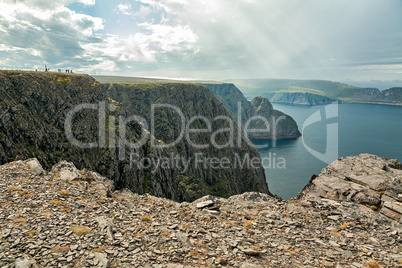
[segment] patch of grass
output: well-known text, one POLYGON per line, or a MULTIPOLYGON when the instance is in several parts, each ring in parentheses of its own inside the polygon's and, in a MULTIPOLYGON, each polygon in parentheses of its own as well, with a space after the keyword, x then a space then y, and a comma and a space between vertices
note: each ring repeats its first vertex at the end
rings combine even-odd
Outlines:
POLYGON ((152 221, 152 218, 148 216, 143 216, 145 217, 141 217, 140 220, 143 222, 148 222, 152 221))
POLYGON ((335 231, 331 231, 331 234, 334 235, 338 236, 341 235, 340 233, 335 231))
POLYGON ((256 247, 253 248, 254 251, 258 251, 258 252, 262 251, 260 248, 256 247))
POLYGON ((27 220, 26 218, 17 218, 13 220, 12 221, 14 225, 19 225, 21 226, 26 224, 27 220))
POLYGON ((51 211, 44 211, 40 214, 46 217, 48 217, 52 215, 54 213, 51 211))
POLYGON ((90 251, 94 253, 96 252, 101 253, 105 251, 106 249, 106 247, 98 247, 100 248, 95 248, 90 251))
POLYGON ((244 222, 243 225, 243 226, 247 228, 248 227, 252 226, 254 224, 253 221, 248 220, 244 222))
POLYGON ((73 226, 75 227, 70 227, 70 230, 73 231, 74 234, 80 236, 87 234, 91 232, 90 229, 84 226, 73 226))
POLYGON ((67 84, 71 83, 71 78, 67 76, 60 76, 59 78, 58 76, 57 82, 60 83, 67 84))
POLYGON ((60 201, 62 200, 51 200, 50 199, 49 204, 53 205, 57 205, 55 206, 60 205, 64 204, 60 201))
POLYGON ((21 191, 22 189, 22 187, 18 186, 13 186, 9 187, 9 190, 12 191, 21 191))
POLYGON ((284 250, 288 252, 293 255, 294 254, 298 253, 290 248, 285 248, 284 250))
POLYGON ((354 222, 348 222, 346 223, 345 223, 339 226, 340 229, 344 229, 348 227, 349 225, 353 223, 354 222))
POLYGON ((65 253, 69 251, 70 249, 70 247, 68 246, 57 246, 51 249, 52 254, 53 253, 57 253, 59 254, 61 253, 65 253))
POLYGON ((7 201, 1 202, 0 205, 5 206, 9 204, 10 202, 8 199, 7 201))
POLYGON ((24 234, 27 236, 31 236, 35 235, 38 231, 36 230, 30 230, 32 231, 28 231, 24 234))
POLYGON ((69 192, 64 190, 60 190, 62 191, 58 191, 58 194, 62 196, 69 196, 69 192))
POLYGON ((367 262, 365 267, 370 268, 379 268, 384 267, 384 265, 373 259, 371 260, 370 260, 367 262))
POLYGON ((193 257, 198 257, 199 256, 199 252, 194 250, 190 252, 189 255, 193 257))

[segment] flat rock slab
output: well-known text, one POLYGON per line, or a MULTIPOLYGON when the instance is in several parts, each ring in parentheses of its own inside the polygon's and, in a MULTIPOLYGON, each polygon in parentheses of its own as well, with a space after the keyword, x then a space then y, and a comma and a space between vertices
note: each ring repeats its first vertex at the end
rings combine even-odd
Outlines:
POLYGON ((309 201, 317 201, 323 198, 339 201, 345 201, 357 203, 365 205, 376 211, 380 210, 382 214, 393 220, 398 221, 402 215, 402 210, 401 203, 399 198, 402 194, 402 183, 401 170, 397 169, 400 165, 398 160, 379 157, 374 155, 366 154, 342 158, 335 161, 327 167, 323 169, 321 175, 313 179, 303 190, 298 196, 298 199, 309 201))
POLYGON ((207 201, 197 203, 196 206, 199 209, 201 209, 212 206, 216 203, 215 202, 211 200, 207 200, 207 201))
POLYGON ((387 186, 386 183, 387 178, 382 175, 378 174, 373 174, 375 175, 355 176, 352 175, 347 178, 354 182, 361 185, 366 186, 374 190, 379 191, 385 191, 387 186))

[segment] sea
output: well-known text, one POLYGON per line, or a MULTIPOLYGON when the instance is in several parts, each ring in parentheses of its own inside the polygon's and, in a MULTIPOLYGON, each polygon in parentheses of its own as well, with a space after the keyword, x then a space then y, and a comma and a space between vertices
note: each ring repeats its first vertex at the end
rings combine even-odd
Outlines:
POLYGON ((274 108, 293 117, 297 123, 302 137, 295 139, 260 141, 253 142, 263 160, 267 182, 271 193, 285 199, 290 199, 296 196, 309 181, 313 174, 320 174, 322 169, 332 162, 339 158, 364 153, 368 153, 390 158, 396 158, 402 162, 402 106, 397 106, 373 104, 337 104, 313 106, 302 106, 273 104, 274 108))

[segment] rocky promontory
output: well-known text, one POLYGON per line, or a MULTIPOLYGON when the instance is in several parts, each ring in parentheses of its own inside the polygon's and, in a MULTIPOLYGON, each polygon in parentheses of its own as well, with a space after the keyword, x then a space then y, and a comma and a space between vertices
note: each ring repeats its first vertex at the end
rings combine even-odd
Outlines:
POLYGON ((297 124, 293 118, 280 111, 273 109, 272 105, 268 99, 263 97, 258 96, 249 101, 244 96, 242 92, 232 83, 200 83, 208 88, 213 92, 226 108, 232 116, 235 121, 244 128, 256 130, 263 130, 265 131, 251 132, 247 135, 251 139, 291 139, 300 137, 301 133, 299 132, 297 124))
MULTIPOLYGON (((47 173, 35 158, 24 161, 16 161, 0 166, 0 267, 142 267, 153 268, 228 267, 256 268, 261 267, 349 267, 355 268, 390 267, 400 267, 402 263, 400 226, 396 221, 353 200, 334 200, 323 198, 314 200, 298 199, 285 201, 260 193, 246 193, 225 199, 211 196, 206 196, 191 203, 174 201, 149 195, 138 195, 126 189, 114 191, 113 182, 92 171, 75 169, 74 164, 64 161, 59 162, 47 173)), ((369 162, 364 167, 381 170, 384 166, 369 162)), ((342 168, 352 168, 345 162, 342 168)))
POLYGON ((402 217, 402 168, 398 160, 385 158, 369 154, 362 154, 360 155, 343 158, 337 160, 327 167, 323 169, 319 176, 313 176, 310 182, 298 196, 298 199, 313 201, 319 201, 323 199, 329 199, 337 201, 343 201, 352 202, 363 205, 372 210, 375 211, 396 222, 400 222, 402 217))
POLYGON ((269 102, 282 104, 301 105, 309 106, 318 105, 323 105, 330 104, 335 102, 339 102, 338 100, 324 96, 307 92, 296 92, 298 93, 290 92, 282 92, 281 91, 277 92, 267 93, 263 95, 271 101, 269 102))

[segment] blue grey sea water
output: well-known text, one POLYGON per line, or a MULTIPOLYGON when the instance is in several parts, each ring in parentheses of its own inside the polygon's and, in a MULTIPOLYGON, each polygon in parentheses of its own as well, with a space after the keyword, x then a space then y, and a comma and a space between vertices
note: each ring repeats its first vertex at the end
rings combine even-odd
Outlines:
POLYGON ((274 104, 274 108, 284 112, 294 118, 298 124, 300 132, 305 124, 303 136, 297 139, 269 141, 253 141, 260 155, 265 161, 267 181, 271 192, 285 199, 289 199, 296 196, 308 182, 312 174, 319 174, 323 168, 336 159, 342 157, 364 153, 369 153, 390 158, 396 158, 402 162, 402 106, 397 106, 370 104, 341 104, 336 107, 316 106, 299 106, 274 104), (324 155, 328 151, 326 162, 316 158, 312 153, 324 155), (320 121, 311 123, 317 120, 317 115, 320 121), (310 123, 305 120, 310 118, 310 123), (306 148, 310 148, 310 153, 306 148))

